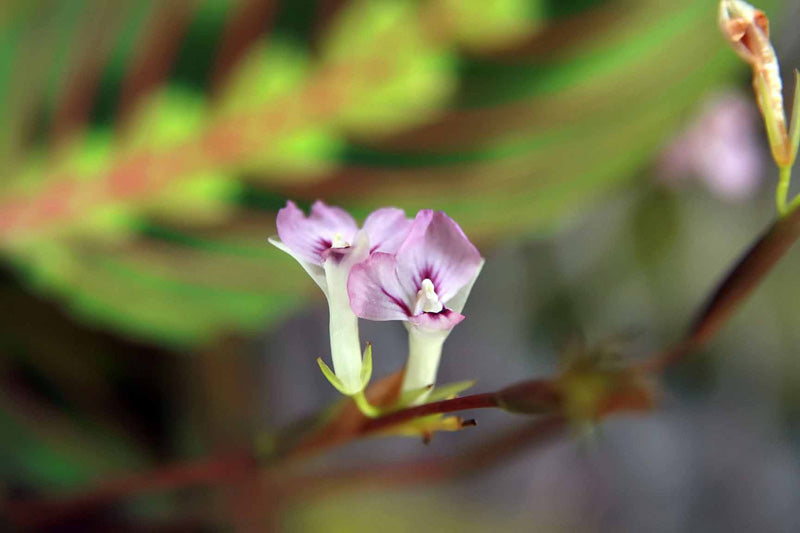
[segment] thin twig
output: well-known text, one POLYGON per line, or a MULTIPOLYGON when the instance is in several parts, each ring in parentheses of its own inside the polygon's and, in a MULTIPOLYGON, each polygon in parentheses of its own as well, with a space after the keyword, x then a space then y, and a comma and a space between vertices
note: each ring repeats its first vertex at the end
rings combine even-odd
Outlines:
POLYGON ((710 340, 728 320, 744 301, 760 284, 800 237, 800 209, 797 209, 778 220, 744 255, 718 286, 708 299, 688 330, 685 338, 674 347, 645 363, 645 369, 654 372, 661 372, 667 367, 672 365, 710 340))
POLYGON ((142 473, 104 482, 92 489, 67 497, 48 500, 11 501, 6 504, 6 513, 13 523, 22 528, 42 527, 95 508, 110 504, 130 496, 196 486, 229 482, 242 477, 253 471, 256 464, 253 458, 247 454, 238 453, 230 456, 208 458, 191 462, 175 464, 142 473))
POLYGON ((359 433, 363 435, 370 433, 378 432, 414 419, 437 414, 442 414, 472 409, 491 408, 497 408, 498 404, 494 393, 483 393, 434 402, 404 409, 381 417, 369 420, 363 425, 359 433))
POLYGON ((374 486, 417 484, 421 482, 434 482, 473 474, 483 469, 511 459, 523 451, 549 442, 565 428, 567 423, 565 418, 559 415, 553 415, 545 418, 534 420, 455 456, 392 464, 376 465, 352 469, 328 471, 307 476, 299 476, 286 480, 281 480, 281 491, 284 497, 290 499, 337 490, 360 490, 374 486))

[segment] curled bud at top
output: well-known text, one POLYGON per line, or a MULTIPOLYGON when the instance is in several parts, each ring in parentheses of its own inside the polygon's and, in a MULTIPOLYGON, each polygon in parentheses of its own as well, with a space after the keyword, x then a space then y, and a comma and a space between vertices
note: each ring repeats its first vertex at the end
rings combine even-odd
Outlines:
POLYGON ((719 10, 719 22, 721 30, 738 55, 750 65, 753 71, 753 83, 758 103, 766 125, 773 157, 779 167, 791 167, 795 155, 788 131, 783 101, 781 80, 778 60, 774 49, 770 41, 769 22, 764 12, 741 0, 721 0, 719 10))

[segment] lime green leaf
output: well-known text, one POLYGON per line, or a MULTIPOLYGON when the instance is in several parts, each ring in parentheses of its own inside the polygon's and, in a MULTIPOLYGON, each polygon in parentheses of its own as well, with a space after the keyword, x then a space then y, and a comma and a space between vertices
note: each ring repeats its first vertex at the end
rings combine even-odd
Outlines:
POLYGON ((372 345, 368 342, 364 352, 361 373, 360 377, 362 385, 362 390, 366 388, 371 378, 373 369, 372 352, 372 345))
POLYGON ((323 374, 330 383, 341 393, 346 396, 350 396, 350 393, 343 383, 321 358, 317 358, 317 362, 323 374))
POLYGON ((791 160, 793 164, 795 162, 800 142, 800 72, 795 69, 795 79, 793 100, 792 115, 790 125, 790 134, 792 150, 792 155, 791 160))

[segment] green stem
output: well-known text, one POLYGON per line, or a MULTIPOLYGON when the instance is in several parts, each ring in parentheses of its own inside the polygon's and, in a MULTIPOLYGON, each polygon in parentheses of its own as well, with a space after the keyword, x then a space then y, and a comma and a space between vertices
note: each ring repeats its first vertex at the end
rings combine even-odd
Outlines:
MULTIPOLYGON (((787 206, 787 201, 791 179, 791 166, 780 166, 779 182, 776 191, 776 202, 778 211, 781 218, 791 211, 790 206, 787 206)), ((797 203, 797 199, 792 204, 793 207, 797 203)))
POLYGON ((381 409, 370 404, 363 390, 350 396, 351 397, 363 415, 369 418, 378 418, 383 412, 381 409))

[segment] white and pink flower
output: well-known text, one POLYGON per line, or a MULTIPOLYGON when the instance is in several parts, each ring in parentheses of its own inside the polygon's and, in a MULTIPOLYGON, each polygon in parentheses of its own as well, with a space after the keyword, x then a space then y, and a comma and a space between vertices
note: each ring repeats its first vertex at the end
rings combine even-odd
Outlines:
POLYGON ((756 108, 743 95, 732 93, 712 96, 707 100, 694 122, 669 145, 657 161, 657 179, 671 187, 676 187, 690 178, 698 178, 719 200, 735 202, 750 199, 756 194, 763 178, 766 160, 759 139, 756 108))
POLYGON ((292 201, 279 211, 277 221, 279 240, 270 239, 271 243, 294 257, 325 293, 329 304, 331 353, 334 367, 332 372, 320 359, 320 366, 333 385, 342 392, 353 397, 366 415, 376 411, 367 404, 363 391, 371 372, 371 350, 367 350, 362 360, 357 317, 376 321, 398 320, 404 322, 409 332, 409 352, 403 387, 418 402, 423 401, 435 381, 444 342, 454 326, 465 318, 461 313, 473 284, 485 261, 455 221, 442 212, 421 210, 412 222, 400 208, 381 208, 369 214, 361 230, 347 211, 316 201, 307 217, 292 201))
POLYGON ((473 284, 482 267, 484 260, 456 222, 442 212, 423 210, 418 213, 407 236, 395 253, 376 252, 352 268, 348 282, 348 292, 352 309, 361 318, 380 321, 399 320, 405 323, 409 331, 409 355, 403 387, 404 391, 419 390, 434 384, 444 342, 452 328, 465 318, 461 313, 473 284))
POLYGON ((276 223, 279 239, 269 239, 272 244, 294 257, 323 291, 328 301, 329 309, 331 353, 335 373, 338 383, 334 383, 343 393, 351 395, 361 392, 366 384, 362 372, 362 360, 357 318, 351 309, 347 292, 347 279, 352 267, 365 259, 372 253, 395 252, 408 234, 412 221, 406 218, 404 211, 394 208, 380 208, 369 215, 361 230, 351 215, 341 208, 328 206, 321 201, 314 202, 308 217, 290 200, 279 212, 276 223))

